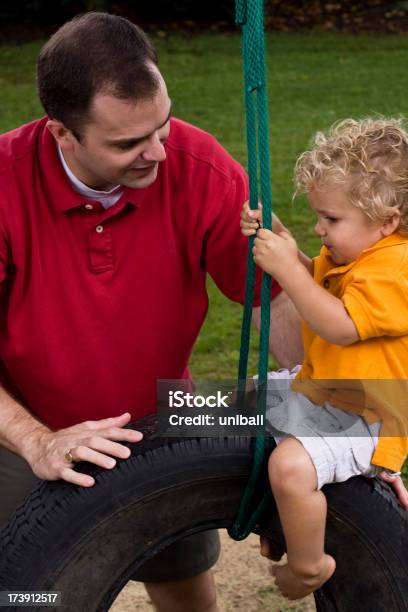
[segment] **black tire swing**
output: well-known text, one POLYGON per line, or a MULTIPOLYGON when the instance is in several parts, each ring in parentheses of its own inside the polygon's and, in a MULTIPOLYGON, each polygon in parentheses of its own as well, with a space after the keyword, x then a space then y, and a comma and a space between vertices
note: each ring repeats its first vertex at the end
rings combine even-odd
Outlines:
MULTIPOLYGON (((150 417, 132 426, 144 432, 147 439, 137 444, 129 444, 133 454, 128 460, 120 461, 115 469, 107 470, 85 463, 78 464, 78 469, 95 477, 97 485, 88 489, 62 482, 43 482, 32 492, 0 534, 0 591, 62 591, 62 607, 50 608, 67 612, 105 612, 133 574, 142 564, 174 541, 191 534, 208 529, 231 527, 252 466, 253 446, 250 438, 159 439, 154 437, 155 417, 150 417)), ((399 506, 389 486, 379 480, 357 477, 339 485, 327 485, 324 489, 328 502, 326 550, 336 558, 337 568, 332 578, 314 594, 318 612, 405 612, 408 608, 408 550, 406 545, 408 532, 408 513, 399 506)), ((285 547, 275 505, 271 499, 263 520, 253 530, 285 547)), ((268 439, 266 452, 273 450, 274 442, 268 439)), ((19 609, 11 605, 3 608, 9 612, 19 609)), ((34 605, 29 610, 41 610, 34 605)))

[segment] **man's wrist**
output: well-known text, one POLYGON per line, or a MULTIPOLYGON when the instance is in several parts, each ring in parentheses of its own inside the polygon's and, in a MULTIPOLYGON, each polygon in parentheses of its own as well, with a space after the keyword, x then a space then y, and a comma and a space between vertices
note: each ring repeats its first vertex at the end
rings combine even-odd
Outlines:
POLYGON ((27 428, 18 443, 17 448, 18 453, 29 463, 38 451, 38 450, 44 443, 46 437, 52 432, 46 426, 40 423, 38 423, 31 428, 27 428))

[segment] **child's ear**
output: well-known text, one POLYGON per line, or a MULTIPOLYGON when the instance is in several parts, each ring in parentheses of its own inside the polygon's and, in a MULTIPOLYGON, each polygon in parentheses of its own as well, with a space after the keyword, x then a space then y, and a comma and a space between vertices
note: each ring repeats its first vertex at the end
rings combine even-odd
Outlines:
POLYGON ((399 225, 400 221, 400 211, 396 208, 395 212, 392 217, 386 220, 383 224, 381 228, 381 232, 384 237, 390 235, 396 231, 399 225))

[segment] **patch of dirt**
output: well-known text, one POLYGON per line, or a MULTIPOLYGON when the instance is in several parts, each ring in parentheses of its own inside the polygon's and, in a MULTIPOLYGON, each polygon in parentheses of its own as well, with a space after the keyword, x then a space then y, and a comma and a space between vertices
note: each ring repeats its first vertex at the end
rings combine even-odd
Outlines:
MULTIPOLYGON (((236 542, 230 539, 225 530, 221 530, 220 534, 222 546, 222 550, 220 558, 214 569, 220 612, 285 612, 289 611, 298 612, 314 612, 316 609, 312 595, 296 602, 290 602, 278 594, 268 570, 269 562, 259 555, 259 537, 252 535, 242 542, 236 542)), ((111 608, 111 612, 154 612, 152 606, 142 584, 129 582, 120 594, 111 608)))

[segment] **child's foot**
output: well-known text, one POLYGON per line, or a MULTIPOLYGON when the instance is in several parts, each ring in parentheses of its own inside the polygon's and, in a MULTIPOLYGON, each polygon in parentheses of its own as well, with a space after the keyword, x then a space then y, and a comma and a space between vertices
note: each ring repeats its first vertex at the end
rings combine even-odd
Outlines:
POLYGON ((273 565, 271 572, 275 579, 276 584, 284 596, 292 600, 302 598, 313 592, 322 586, 333 574, 336 566, 335 561, 330 555, 324 555, 322 559, 320 571, 316 574, 308 577, 295 573, 288 564, 281 566, 273 565))

